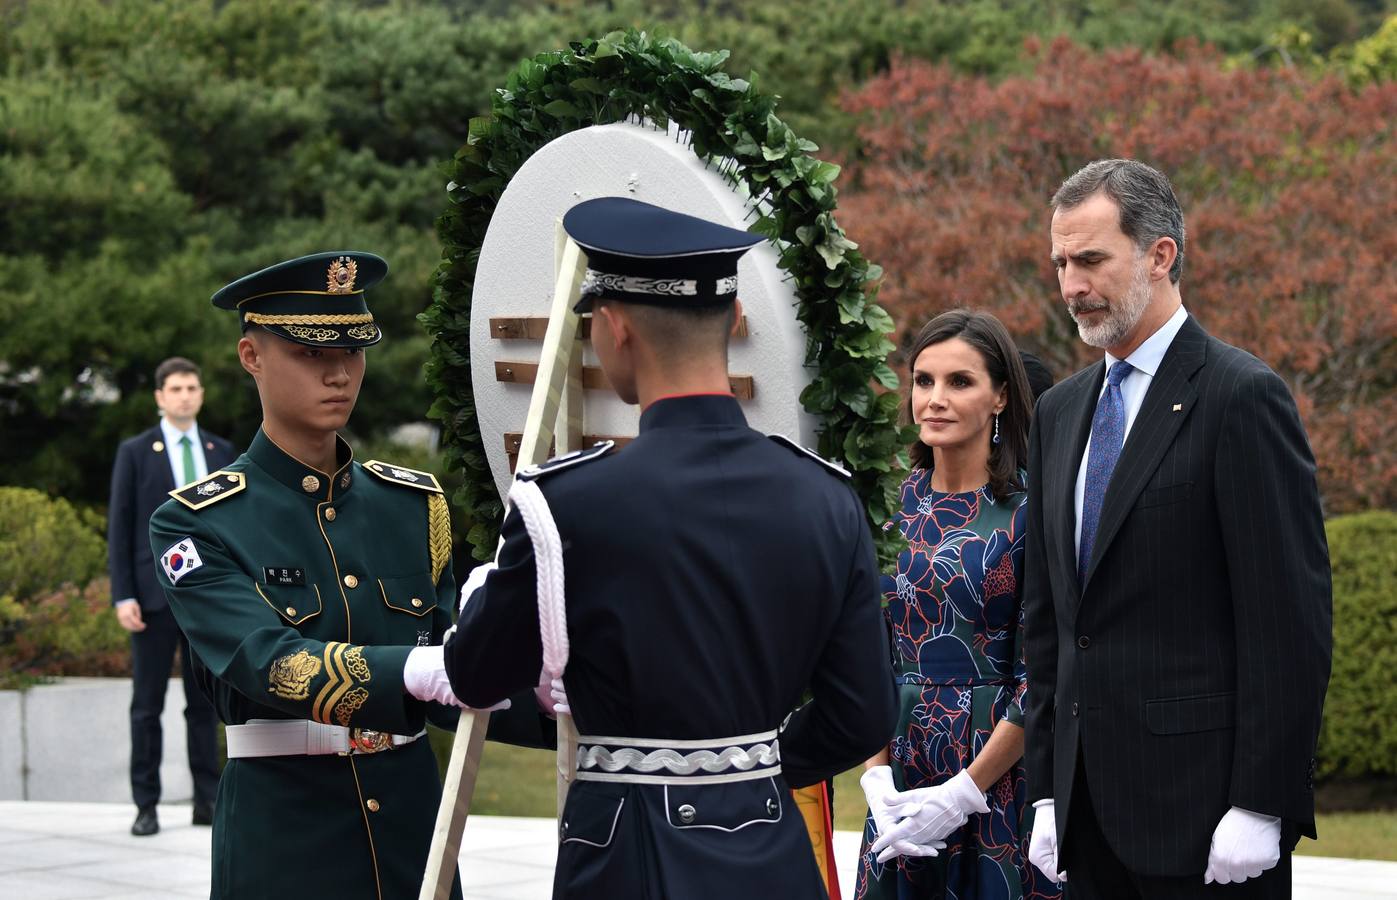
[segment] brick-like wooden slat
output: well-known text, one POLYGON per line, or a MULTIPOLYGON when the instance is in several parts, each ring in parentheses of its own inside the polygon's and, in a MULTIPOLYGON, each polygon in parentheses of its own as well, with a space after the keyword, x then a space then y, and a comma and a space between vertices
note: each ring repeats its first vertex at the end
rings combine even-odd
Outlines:
MULTIPOLYGON (((524 340, 544 340, 549 318, 545 316, 523 316, 521 317, 496 317, 490 319, 490 334, 495 339, 524 340)), ((590 339, 591 317, 584 317, 579 321, 580 335, 583 340, 590 339)), ((735 337, 744 338, 748 336, 747 320, 745 315, 738 320, 735 337)))
MULTIPOLYGON (((496 381, 507 383, 532 384, 537 378, 538 363, 506 361, 498 360, 494 362, 496 381)), ((730 389, 738 399, 751 400, 754 396, 755 387, 753 376, 742 374, 729 374, 730 389)), ((588 390, 602 390, 609 389, 609 383, 600 367, 584 366, 582 372, 582 386, 588 390)))

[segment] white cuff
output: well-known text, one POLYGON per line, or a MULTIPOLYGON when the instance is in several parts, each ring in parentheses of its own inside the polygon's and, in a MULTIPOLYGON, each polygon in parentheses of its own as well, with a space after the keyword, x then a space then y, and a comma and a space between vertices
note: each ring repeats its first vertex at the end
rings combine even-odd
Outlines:
POLYGON ((967 769, 963 769, 950 779, 947 784, 956 800, 957 806, 968 815, 970 812, 987 813, 989 809, 985 792, 981 791, 967 769))

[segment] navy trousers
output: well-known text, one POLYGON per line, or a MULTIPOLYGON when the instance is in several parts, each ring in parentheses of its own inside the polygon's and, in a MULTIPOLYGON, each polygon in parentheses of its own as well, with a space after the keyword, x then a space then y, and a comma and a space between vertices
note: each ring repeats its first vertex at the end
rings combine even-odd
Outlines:
POLYGON ((1067 875, 1064 896, 1069 900, 1232 900, 1288 900, 1291 896, 1291 842, 1283 833, 1281 858, 1278 864, 1257 878, 1231 884, 1204 884, 1202 868, 1196 875, 1181 877, 1143 876, 1129 871, 1117 857, 1102 832, 1092 805, 1083 764, 1079 755, 1062 862, 1067 875))
POLYGON ((215 710, 194 681, 188 643, 168 609, 143 613, 145 631, 131 634, 133 682, 133 692, 130 710, 131 751, 130 774, 133 800, 138 808, 152 807, 159 802, 161 794, 160 770, 163 748, 163 736, 160 720, 177 647, 181 655, 188 760, 193 782, 195 804, 212 807, 216 798, 219 770, 215 710))

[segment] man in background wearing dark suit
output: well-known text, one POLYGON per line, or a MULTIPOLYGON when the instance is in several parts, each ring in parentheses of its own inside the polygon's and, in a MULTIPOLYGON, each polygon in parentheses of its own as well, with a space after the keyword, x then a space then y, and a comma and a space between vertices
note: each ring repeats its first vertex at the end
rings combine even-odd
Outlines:
POLYGON ((156 369, 154 397, 162 416, 158 425, 120 444, 112 474, 108 534, 111 587, 118 622, 131 633, 133 665, 133 696, 130 710, 132 795, 139 812, 131 830, 137 836, 151 835, 160 830, 156 811, 161 789, 159 771, 162 755, 161 717, 177 644, 180 648, 186 707, 187 751, 194 789, 193 824, 210 825, 219 775, 214 710, 195 682, 187 643, 175 622, 158 581, 147 532, 153 511, 168 499, 169 493, 228 464, 237 456, 230 442, 199 429, 195 421, 204 397, 197 364, 175 356, 162 362, 156 369))
POLYGON ((1070 177, 1053 197, 1052 254, 1064 300, 1085 343, 1105 350, 1105 358, 1044 393, 1029 438, 1029 504, 1025 574, 1025 656, 1028 672, 1026 751, 1030 797, 1037 809, 1029 858, 1054 880, 1066 873, 1074 900, 1191 897, 1289 898, 1290 854, 1300 834, 1315 837, 1311 775, 1331 654, 1331 592, 1327 549, 1312 455, 1292 397, 1283 381, 1257 358, 1208 335, 1182 307, 1179 286, 1184 248, 1184 218, 1166 177, 1131 160, 1101 160, 1070 177))

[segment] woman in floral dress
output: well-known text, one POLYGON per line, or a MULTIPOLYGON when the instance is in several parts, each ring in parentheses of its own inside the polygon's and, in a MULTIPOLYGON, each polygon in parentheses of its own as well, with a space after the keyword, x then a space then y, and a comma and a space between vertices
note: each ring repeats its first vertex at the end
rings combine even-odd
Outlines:
POLYGON ((1020 647, 1026 444, 1032 398, 1020 358, 1004 326, 992 315, 958 310, 939 315, 922 330, 909 356, 912 384, 907 411, 920 436, 911 449, 912 472, 902 486, 900 511, 886 527, 900 526, 910 545, 899 557, 895 577, 884 576, 885 611, 894 637, 894 662, 901 713, 890 747, 867 762, 862 782, 870 806, 859 863, 855 898, 1017 900, 1061 897, 1059 889, 1026 860, 1031 821, 1022 766, 1024 670, 1020 647))

